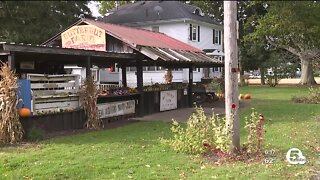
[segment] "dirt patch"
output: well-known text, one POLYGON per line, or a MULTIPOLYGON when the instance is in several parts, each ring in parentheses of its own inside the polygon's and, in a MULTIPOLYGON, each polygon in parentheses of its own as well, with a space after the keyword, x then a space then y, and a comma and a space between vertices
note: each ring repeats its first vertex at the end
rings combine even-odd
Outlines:
POLYGON ((260 163, 262 160, 262 156, 257 153, 253 153, 241 152, 241 153, 237 155, 225 154, 222 156, 217 154, 212 151, 210 151, 206 153, 201 156, 206 159, 209 163, 219 165, 227 163, 239 162, 252 163, 260 163))

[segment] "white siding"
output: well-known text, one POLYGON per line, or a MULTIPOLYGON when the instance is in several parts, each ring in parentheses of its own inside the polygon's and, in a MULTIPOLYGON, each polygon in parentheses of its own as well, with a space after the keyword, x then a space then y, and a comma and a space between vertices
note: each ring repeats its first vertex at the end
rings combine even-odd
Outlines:
MULTIPOLYGON (((223 37, 221 37, 221 41, 222 41, 221 45, 213 44, 213 29, 220 30, 222 31, 222 28, 214 27, 207 25, 203 23, 181 22, 180 23, 176 22, 172 22, 172 23, 161 24, 155 25, 153 26, 159 26, 159 32, 163 33, 169 36, 179 40, 183 42, 198 48, 201 49, 218 49, 222 50, 223 42, 223 37), (189 28, 190 24, 200 25, 200 42, 196 41, 193 41, 189 40, 189 28)), ((140 28, 151 30, 152 28, 151 24, 150 26, 144 26, 140 28)))

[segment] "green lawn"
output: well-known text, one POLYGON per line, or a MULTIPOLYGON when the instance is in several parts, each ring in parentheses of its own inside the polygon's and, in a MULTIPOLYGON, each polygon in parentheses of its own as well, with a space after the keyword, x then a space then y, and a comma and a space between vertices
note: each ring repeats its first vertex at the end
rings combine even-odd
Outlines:
MULTIPOLYGON (((290 101, 291 95, 301 95, 307 93, 306 88, 288 87, 278 87, 274 88, 264 87, 249 87, 239 88, 241 93, 249 93, 253 94, 252 105, 257 111, 265 116, 267 129, 264 144, 265 149, 275 149, 277 159, 273 165, 266 165, 262 162, 248 164, 239 162, 226 164, 220 166, 211 164, 203 159, 175 152, 159 143, 159 137, 171 137, 170 124, 159 122, 144 122, 134 123, 124 127, 99 131, 64 137, 50 139, 34 144, 12 147, 0 148, 0 179, 131 179, 217 179, 290 179, 306 179, 311 176, 314 170, 320 170, 320 154, 315 150, 319 146, 320 130, 320 119, 316 120, 316 116, 320 116, 320 105, 295 104, 290 101), (301 149, 308 161, 305 165, 289 165, 285 160, 285 155, 289 148, 294 147, 301 149)), ((244 116, 249 115, 252 109, 246 109, 241 116, 241 124, 243 125, 244 116)), ((242 128, 242 138, 245 133, 242 128)))

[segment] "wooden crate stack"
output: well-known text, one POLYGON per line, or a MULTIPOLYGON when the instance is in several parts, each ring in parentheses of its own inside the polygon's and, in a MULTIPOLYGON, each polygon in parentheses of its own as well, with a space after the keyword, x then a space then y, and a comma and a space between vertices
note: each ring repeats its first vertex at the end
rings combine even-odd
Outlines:
POLYGON ((63 75, 55 75, 33 74, 27 74, 27 79, 31 80, 32 100, 32 111, 34 115, 46 114, 50 113, 70 111, 78 109, 80 105, 78 91, 79 93, 79 75, 71 75, 67 74, 63 75))

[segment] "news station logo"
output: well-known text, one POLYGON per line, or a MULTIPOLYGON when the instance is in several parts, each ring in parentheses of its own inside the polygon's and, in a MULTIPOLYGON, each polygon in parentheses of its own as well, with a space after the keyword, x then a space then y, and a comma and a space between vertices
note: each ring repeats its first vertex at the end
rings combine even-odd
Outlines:
POLYGON ((286 158, 289 164, 304 164, 306 163, 306 159, 303 155, 301 150, 297 148, 293 148, 289 149, 289 150, 286 155, 286 158))

